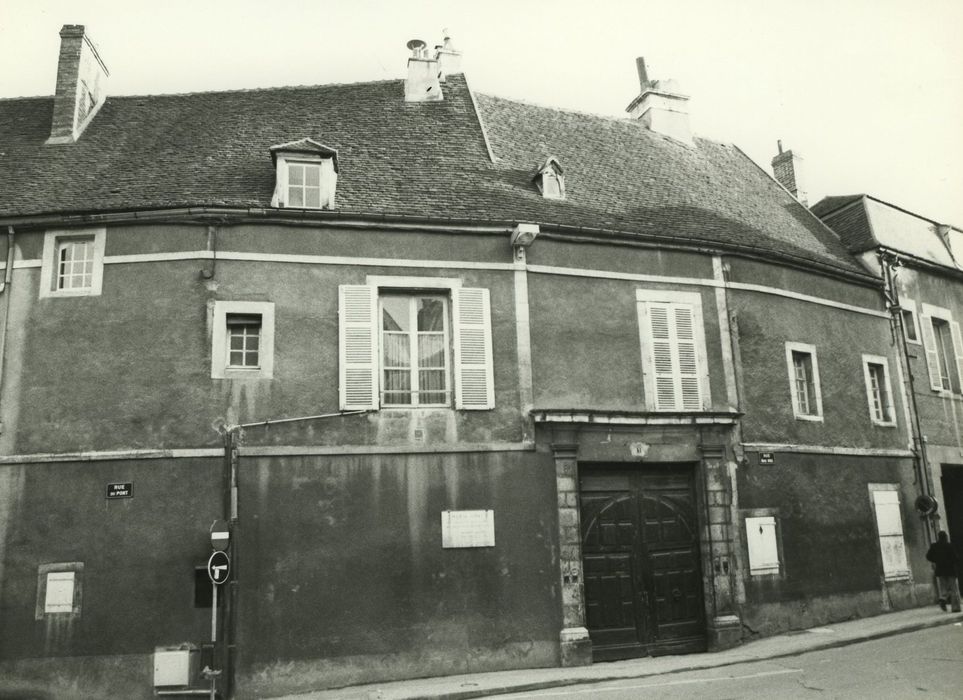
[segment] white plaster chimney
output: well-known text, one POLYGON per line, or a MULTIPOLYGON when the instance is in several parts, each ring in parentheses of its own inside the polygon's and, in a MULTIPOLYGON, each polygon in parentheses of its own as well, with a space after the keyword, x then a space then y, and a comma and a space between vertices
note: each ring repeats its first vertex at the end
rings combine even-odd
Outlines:
POLYGON ((440 79, 443 83, 447 75, 458 73, 462 72, 461 63, 462 53, 454 48, 447 29, 444 32, 444 37, 443 44, 435 47, 435 57, 438 62, 440 75, 440 79))
POLYGON ((775 179, 804 205, 808 206, 808 194, 805 187, 804 176, 803 159, 801 155, 790 150, 784 152, 781 140, 777 140, 778 154, 772 159, 771 164, 775 179))
POLYGON ((440 81, 439 61, 435 58, 429 58, 425 42, 416 38, 407 42, 407 47, 412 52, 408 60, 408 72, 405 82, 405 102, 417 102, 438 101, 443 99, 440 81))
POLYGON ((641 92, 625 110, 649 129, 689 145, 694 145, 691 132, 688 108, 689 97, 681 92, 675 80, 649 80, 644 59, 639 56, 637 63, 641 92))
POLYGON ((93 44, 87 36, 83 25, 64 25, 60 31, 61 41, 50 136, 46 144, 62 144, 75 142, 105 101, 107 79, 110 74, 93 44))

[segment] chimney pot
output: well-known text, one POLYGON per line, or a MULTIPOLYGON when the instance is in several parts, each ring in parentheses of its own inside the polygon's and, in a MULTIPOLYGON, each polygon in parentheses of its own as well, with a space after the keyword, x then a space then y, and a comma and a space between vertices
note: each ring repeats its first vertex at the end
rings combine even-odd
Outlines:
POLYGON ((408 62, 408 72, 405 82, 405 102, 438 101, 444 99, 440 86, 440 75, 437 58, 433 59, 428 57, 425 41, 418 39, 412 39, 405 44, 411 52, 408 62))
POLYGON ((777 181, 804 205, 808 206, 808 196, 804 185, 803 160, 802 156, 790 149, 784 151, 781 140, 777 140, 778 154, 772 159, 771 164, 774 176, 777 181))
POLYGON ((644 92, 649 87, 649 83, 645 61, 644 57, 637 57, 636 62, 641 91, 644 92))
POLYGON ((640 83, 640 94, 629 105, 626 110, 634 118, 650 130, 689 145, 694 145, 691 132, 688 109, 688 96, 681 93, 674 80, 653 80, 649 78, 644 58, 639 56, 636 60, 640 83))

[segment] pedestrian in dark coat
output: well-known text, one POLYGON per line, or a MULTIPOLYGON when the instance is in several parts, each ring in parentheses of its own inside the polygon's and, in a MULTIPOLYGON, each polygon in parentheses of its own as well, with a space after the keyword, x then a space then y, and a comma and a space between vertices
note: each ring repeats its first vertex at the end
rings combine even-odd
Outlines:
POLYGON ((942 610, 946 611, 948 600, 952 605, 952 612, 961 612, 961 601, 958 587, 957 574, 958 561, 956 553, 949 541, 946 531, 940 531, 936 542, 932 544, 927 552, 926 557, 934 566, 937 583, 939 599, 938 603, 942 610))

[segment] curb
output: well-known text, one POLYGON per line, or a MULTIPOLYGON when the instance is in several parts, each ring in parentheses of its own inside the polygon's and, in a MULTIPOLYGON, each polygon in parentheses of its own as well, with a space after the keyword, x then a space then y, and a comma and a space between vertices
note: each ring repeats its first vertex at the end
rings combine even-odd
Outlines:
POLYGON ((749 659, 744 658, 720 663, 695 664, 661 672, 642 672, 637 674, 604 676, 589 678, 561 678, 549 681, 540 681, 507 686, 411 696, 405 700, 463 700, 577 685, 602 683, 620 680, 668 675, 713 668, 722 668, 739 664, 798 656, 807 653, 837 648, 888 637, 947 625, 963 621, 963 616, 957 613, 945 618, 912 624, 863 636, 834 640, 815 644, 806 648, 749 659))

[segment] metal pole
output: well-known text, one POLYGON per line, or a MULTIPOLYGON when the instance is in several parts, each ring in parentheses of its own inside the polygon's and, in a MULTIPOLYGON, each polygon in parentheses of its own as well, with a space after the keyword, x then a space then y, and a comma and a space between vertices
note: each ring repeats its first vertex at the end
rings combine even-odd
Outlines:
MULTIPOLYGON (((211 661, 212 665, 215 663, 216 653, 217 629, 217 618, 218 592, 219 584, 211 582, 213 586, 212 597, 211 632, 212 652, 212 657, 211 661)), ((210 700, 216 700, 216 676, 212 672, 210 680, 211 684, 210 689, 210 700)), ((211 670, 214 671, 213 667, 211 670)))

